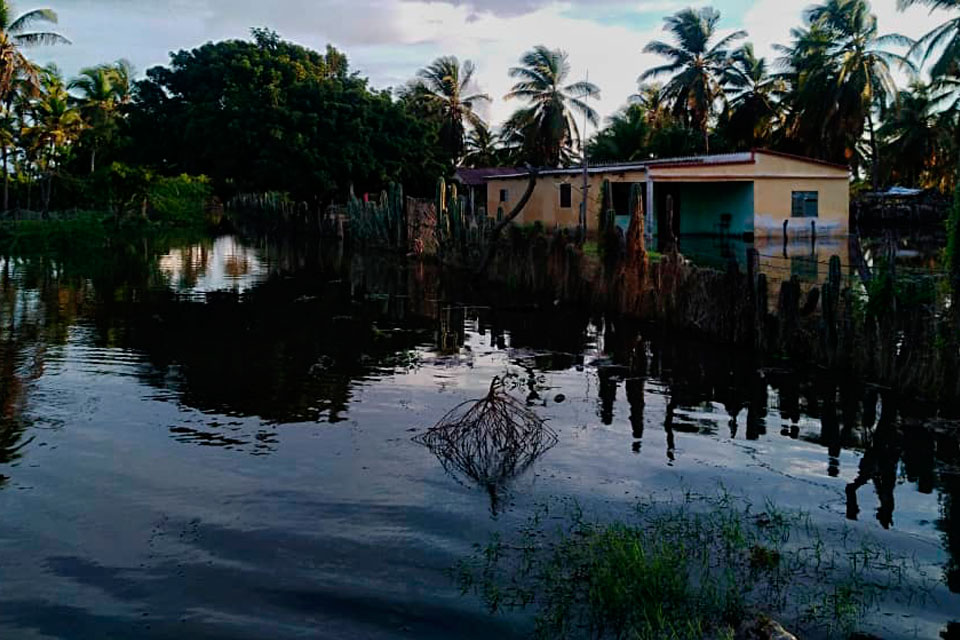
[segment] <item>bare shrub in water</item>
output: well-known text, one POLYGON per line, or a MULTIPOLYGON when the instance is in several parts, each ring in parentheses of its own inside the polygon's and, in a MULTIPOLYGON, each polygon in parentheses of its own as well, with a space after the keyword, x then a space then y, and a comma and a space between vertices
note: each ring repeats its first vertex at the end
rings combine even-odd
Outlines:
POLYGON ((558 440, 556 433, 534 412, 507 392, 503 380, 497 377, 492 381, 488 395, 481 399, 464 402, 447 413, 436 425, 413 440, 427 447, 438 457, 446 470, 455 476, 459 474, 483 486, 490 492, 494 510, 496 510, 497 491, 511 479, 526 470, 537 458, 556 444, 558 440))

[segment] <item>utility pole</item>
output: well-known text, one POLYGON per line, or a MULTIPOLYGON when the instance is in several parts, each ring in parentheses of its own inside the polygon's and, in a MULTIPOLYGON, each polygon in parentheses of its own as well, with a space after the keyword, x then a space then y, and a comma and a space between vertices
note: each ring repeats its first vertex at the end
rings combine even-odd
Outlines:
MULTIPOLYGON (((583 130, 580 139, 582 159, 582 200, 580 210, 580 221, 579 219, 581 241, 586 241, 588 204, 588 200, 590 187, 589 180, 589 166, 585 142, 588 124, 588 120, 586 112, 583 113, 584 121, 583 130)), ((585 104, 589 97, 589 91, 585 91, 585 104)), ((589 83, 589 69, 586 75, 586 82, 589 83)))

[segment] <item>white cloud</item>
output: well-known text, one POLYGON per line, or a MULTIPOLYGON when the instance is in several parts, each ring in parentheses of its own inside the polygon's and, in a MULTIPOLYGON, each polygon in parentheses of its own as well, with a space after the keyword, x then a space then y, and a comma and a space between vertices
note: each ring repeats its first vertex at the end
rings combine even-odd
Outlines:
MULTIPOLYGON (((635 89, 637 75, 660 60, 641 51, 648 40, 665 38, 658 18, 685 6, 707 4, 704 0, 457 0, 103 0, 47 0, 61 16, 61 31, 73 39, 74 46, 36 50, 33 55, 40 61, 57 61, 69 75, 82 67, 126 56, 142 72, 151 65, 167 63, 169 51, 194 47, 210 40, 247 36, 250 26, 269 26, 285 37, 319 50, 329 42, 346 52, 354 68, 369 76, 376 87, 400 86, 438 55, 452 54, 477 62, 480 87, 496 99, 489 109, 494 123, 503 120, 516 105, 502 100, 512 83, 506 72, 527 49, 537 44, 567 49, 573 66, 572 81, 589 76, 602 90, 602 99, 596 106, 604 117, 615 112, 635 89), (646 19, 626 24, 592 19, 597 8, 609 9, 613 15, 643 14, 646 19), (636 24, 651 25, 641 31, 636 24)), ((724 14, 724 28, 747 28, 759 54, 773 56, 772 43, 788 41, 790 27, 801 24, 801 13, 812 0, 757 0, 738 25, 731 17, 728 0, 713 2, 724 14)), ((931 15, 920 7, 898 13, 894 0, 875 1, 881 31, 897 31, 915 38, 946 19, 943 13, 931 15)))
POLYGON ((601 113, 608 114, 619 108, 636 88, 636 77, 653 60, 641 51, 651 34, 638 32, 625 27, 605 25, 567 17, 562 6, 548 6, 522 16, 506 18, 483 13, 468 22, 469 7, 410 2, 404 4, 400 28, 409 42, 429 41, 436 50, 456 54, 462 59, 473 59, 478 65, 478 79, 482 89, 494 97, 492 116, 494 121, 502 121, 518 104, 502 100, 514 82, 508 77, 508 68, 517 65, 522 54, 536 44, 565 49, 569 54, 572 65, 571 82, 585 78, 589 72, 590 80, 602 88, 602 99, 597 106, 601 113))

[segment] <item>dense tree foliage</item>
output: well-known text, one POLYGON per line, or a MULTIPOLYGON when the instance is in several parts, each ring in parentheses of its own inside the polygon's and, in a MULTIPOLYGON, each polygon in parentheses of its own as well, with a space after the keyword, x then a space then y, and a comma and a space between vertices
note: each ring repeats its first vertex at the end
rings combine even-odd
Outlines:
POLYGON ((608 163, 623 161, 639 161, 651 158, 692 155, 698 153, 703 144, 700 133, 678 122, 668 114, 658 114, 654 111, 648 111, 641 103, 634 103, 609 119, 608 125, 589 142, 587 149, 589 157, 593 162, 608 163))
POLYGON ((496 136, 485 123, 480 122, 474 125, 466 138, 465 145, 466 154, 464 158, 464 164, 474 167, 493 167, 509 163, 509 158, 500 145, 496 136))
POLYGON ((149 69, 146 80, 138 84, 129 130, 136 143, 131 147, 132 161, 155 165, 169 171, 209 175, 220 189, 230 191, 287 191, 302 199, 319 198, 322 202, 345 196, 352 185, 358 192, 381 189, 388 181, 401 181, 409 187, 431 183, 443 170, 432 154, 438 134, 429 121, 416 118, 387 92, 371 91, 366 80, 350 72, 345 56, 330 47, 324 55, 284 41, 271 32, 256 31, 253 41, 225 41, 174 54, 170 66, 149 69))

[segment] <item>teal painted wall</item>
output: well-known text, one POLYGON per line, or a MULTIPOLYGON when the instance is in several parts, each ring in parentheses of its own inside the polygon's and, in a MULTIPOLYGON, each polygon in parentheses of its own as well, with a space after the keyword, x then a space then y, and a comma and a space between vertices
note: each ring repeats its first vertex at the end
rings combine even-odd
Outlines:
POLYGON ((728 213, 732 215, 730 234, 737 235, 754 232, 754 186, 752 182, 721 183, 678 183, 680 216, 680 234, 716 234, 722 214, 728 213))

